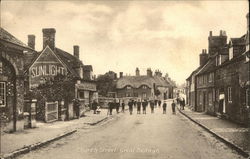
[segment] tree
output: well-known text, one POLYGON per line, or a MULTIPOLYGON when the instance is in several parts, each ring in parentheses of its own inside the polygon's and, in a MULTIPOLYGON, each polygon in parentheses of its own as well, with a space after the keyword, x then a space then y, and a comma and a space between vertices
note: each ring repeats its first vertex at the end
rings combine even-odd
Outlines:
POLYGON ((111 92, 115 91, 115 87, 116 73, 112 72, 114 71, 110 71, 108 72, 103 75, 98 76, 97 79, 97 89, 99 94, 103 96, 107 96, 108 91, 109 92, 111 92))

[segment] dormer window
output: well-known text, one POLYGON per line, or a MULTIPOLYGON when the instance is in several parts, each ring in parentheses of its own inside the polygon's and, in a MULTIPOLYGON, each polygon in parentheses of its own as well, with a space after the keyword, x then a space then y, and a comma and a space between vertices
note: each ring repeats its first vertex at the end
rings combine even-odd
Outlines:
POLYGON ((133 88, 130 86, 126 86, 126 90, 127 89, 129 90, 133 88))
POLYGON ((141 89, 142 88, 143 89, 147 89, 148 87, 146 85, 142 85, 141 89))

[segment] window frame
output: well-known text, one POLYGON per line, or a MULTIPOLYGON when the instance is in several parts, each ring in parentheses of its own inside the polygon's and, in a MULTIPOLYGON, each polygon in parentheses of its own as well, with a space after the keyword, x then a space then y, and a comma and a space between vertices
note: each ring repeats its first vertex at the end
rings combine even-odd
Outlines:
MULTIPOLYGON (((0 85, 3 84, 3 89, 4 91, 3 91, 4 98, 3 99, 5 101, 3 102, 4 104, 0 104, 0 107, 6 107, 6 101, 8 101, 6 99, 7 94, 6 94, 6 82, 2 82, 2 81, 0 81, 0 85)), ((0 87, 0 88, 2 88, 0 87)), ((1 89, 0 90, 1 90, 1 89)))
POLYGON ((232 103, 232 87, 228 87, 228 102, 231 103, 232 103))
POLYGON ((3 63, 4 62, 0 61, 0 74, 3 74, 3 63))

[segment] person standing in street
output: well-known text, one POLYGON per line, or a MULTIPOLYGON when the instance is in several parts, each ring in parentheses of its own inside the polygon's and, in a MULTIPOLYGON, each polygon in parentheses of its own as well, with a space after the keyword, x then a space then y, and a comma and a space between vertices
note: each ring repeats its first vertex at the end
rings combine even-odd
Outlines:
POLYGON ((141 110, 141 104, 142 104, 140 99, 138 99, 137 104, 137 114, 140 114, 141 110))
POLYGON ((185 104, 185 100, 184 97, 182 103, 183 101, 182 105, 183 103, 183 109, 181 110, 184 110, 185 104))
POLYGON ((122 112, 124 113, 125 108, 125 104, 123 99, 122 101, 122 105, 121 103, 122 107, 122 112))
POLYGON ((174 99, 171 105, 172 105, 172 113, 175 114, 176 114, 175 108, 176 106, 175 100, 174 99))
POLYGON ((119 113, 120 102, 119 99, 114 100, 117 102, 115 104, 116 108, 116 112, 119 113))
POLYGON ((143 110, 143 114, 146 114, 146 108, 148 104, 145 98, 144 101, 142 103, 143 110))
POLYGON ((167 114, 166 113, 167 104, 166 101, 164 101, 163 106, 163 114, 167 114))
POLYGON ((161 102, 162 104, 161 100, 158 100, 158 106, 161 107, 161 102))
POLYGON ((157 107, 158 100, 155 99, 153 102, 154 102, 154 106, 157 107))
POLYGON ((151 101, 150 102, 151 113, 154 113, 154 105, 155 107, 154 103, 155 104, 153 100, 151 101))
POLYGON ((133 109, 133 101, 131 100, 130 99, 128 103, 130 115, 132 115, 133 109))
POLYGON ((110 101, 108 105, 109 107, 109 115, 112 115, 112 113, 114 102, 112 100, 111 103, 110 101))
POLYGON ((96 112, 98 104, 95 99, 92 104, 92 108, 94 112, 92 113, 96 114, 96 112))

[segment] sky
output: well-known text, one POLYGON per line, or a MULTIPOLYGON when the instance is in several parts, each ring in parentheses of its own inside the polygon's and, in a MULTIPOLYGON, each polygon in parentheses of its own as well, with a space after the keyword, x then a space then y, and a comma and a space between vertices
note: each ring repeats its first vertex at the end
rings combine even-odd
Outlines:
POLYGON ((139 67, 141 75, 146 74, 146 69, 150 67, 153 71, 159 69, 165 76, 166 72, 175 81, 179 84, 183 84, 191 72, 199 66, 199 55, 203 49, 207 49, 209 31, 213 31, 213 35, 219 35, 220 30, 225 30, 229 38, 234 37, 240 37, 246 33, 247 25, 246 15, 249 9, 247 0, 237 0, 221 1, 211 0, 207 1, 175 0, 167 0, 163 1, 157 0, 140 0, 136 1, 128 0, 120 0, 116 1, 112 0, 84 1, 62 1, 58 0, 50 1, 12 1, 2 0, 1 5, 1 26, 24 43, 27 43, 27 34, 34 34, 36 37, 36 44, 35 48, 38 52, 42 50, 42 28, 56 28, 56 39, 55 46, 72 54, 74 45, 80 45, 80 58, 84 64, 92 65, 94 74, 104 74, 110 70, 117 73, 122 72, 126 75, 134 75, 136 67, 139 67))

